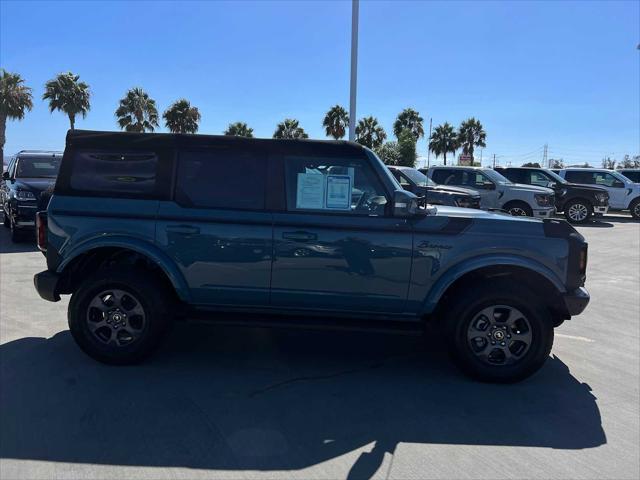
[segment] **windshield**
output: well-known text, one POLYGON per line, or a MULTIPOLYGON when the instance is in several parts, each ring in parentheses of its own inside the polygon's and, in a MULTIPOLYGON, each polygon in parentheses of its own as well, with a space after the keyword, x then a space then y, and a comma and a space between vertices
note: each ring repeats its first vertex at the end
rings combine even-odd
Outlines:
POLYGON ((567 181, 554 172, 550 170, 544 170, 544 172, 547 176, 552 178, 555 182, 560 184, 564 184, 568 183, 567 181))
POLYGON ((403 174, 409 178, 412 182, 419 186, 435 186, 436 184, 432 180, 416 169, 412 169, 404 169, 400 170, 403 174))
POLYGON ((500 184, 513 184, 513 182, 512 182, 502 175, 494 170, 490 169, 483 169, 482 172, 484 174, 488 177, 494 182, 500 184))
POLYGON ((23 157, 18 159, 15 176, 17 178, 56 178, 60 166, 61 158, 59 157, 23 157))

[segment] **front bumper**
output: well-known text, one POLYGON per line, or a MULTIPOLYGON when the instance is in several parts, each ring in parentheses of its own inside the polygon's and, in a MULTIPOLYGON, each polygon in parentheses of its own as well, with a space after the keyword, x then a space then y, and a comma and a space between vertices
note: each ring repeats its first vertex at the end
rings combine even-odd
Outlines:
POLYGON ((34 285, 39 295, 45 300, 53 302, 56 302, 60 300, 60 296, 56 291, 60 276, 58 273, 46 270, 35 275, 34 276, 34 285))
POLYGON ((35 228, 35 215, 38 209, 36 204, 31 202, 27 203, 18 202, 12 206, 11 210, 14 221, 14 225, 21 229, 26 228, 35 228))
POLYGON ((549 208, 543 208, 533 209, 533 217, 536 218, 551 218, 556 212, 556 211, 555 207, 551 207, 549 208))
POLYGON ((606 215, 608 212, 609 208, 608 204, 607 206, 594 206, 593 208, 594 214, 599 215, 606 215))
POLYGON ((563 299, 565 306, 566 311, 570 317, 571 316, 578 315, 584 311, 590 300, 590 296, 587 290, 583 287, 580 287, 572 291, 563 294, 563 299))

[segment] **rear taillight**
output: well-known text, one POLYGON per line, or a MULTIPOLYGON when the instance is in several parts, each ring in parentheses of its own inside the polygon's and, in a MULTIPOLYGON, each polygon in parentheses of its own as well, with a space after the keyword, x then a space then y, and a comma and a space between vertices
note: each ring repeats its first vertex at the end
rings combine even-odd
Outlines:
POLYGON ((580 252, 579 263, 579 270, 581 274, 585 274, 586 272, 588 255, 587 254, 587 245, 585 244, 583 248, 582 248, 580 252))
POLYGON ((41 211, 36 213, 37 246, 42 252, 46 252, 47 248, 47 211, 41 211))

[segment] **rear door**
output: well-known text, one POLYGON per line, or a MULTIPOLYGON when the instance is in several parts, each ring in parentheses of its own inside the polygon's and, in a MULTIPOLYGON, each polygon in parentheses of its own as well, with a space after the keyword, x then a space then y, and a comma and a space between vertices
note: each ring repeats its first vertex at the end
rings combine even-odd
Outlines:
POLYGON ((268 167, 268 154, 250 146, 235 145, 229 146, 222 145, 218 147, 195 149, 183 148, 178 151, 174 197, 172 201, 161 202, 158 214, 156 239, 159 245, 176 263, 184 275, 194 303, 202 305, 268 306, 272 253, 272 214, 265 210, 266 175, 268 167))
POLYGON ((284 212, 274 214, 274 257, 272 279, 271 301, 274 306, 319 311, 390 313, 402 313, 405 307, 411 271, 412 239, 411 225, 406 220, 390 216, 392 193, 386 190, 379 175, 366 158, 352 157, 324 157, 307 154, 280 157, 286 185, 286 204, 284 212))

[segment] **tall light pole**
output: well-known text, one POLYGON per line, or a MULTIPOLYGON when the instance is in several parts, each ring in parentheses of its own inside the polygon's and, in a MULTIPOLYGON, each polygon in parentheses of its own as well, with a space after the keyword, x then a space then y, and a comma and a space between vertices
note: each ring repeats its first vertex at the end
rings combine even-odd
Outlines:
POLYGON ((349 141, 355 141, 356 108, 357 73, 357 62, 358 40, 358 27, 359 5, 359 0, 352 0, 352 17, 351 40, 351 66, 350 89, 349 127, 349 141))

